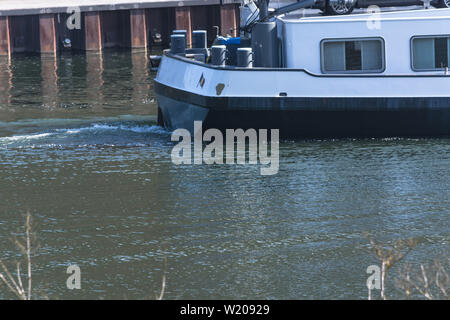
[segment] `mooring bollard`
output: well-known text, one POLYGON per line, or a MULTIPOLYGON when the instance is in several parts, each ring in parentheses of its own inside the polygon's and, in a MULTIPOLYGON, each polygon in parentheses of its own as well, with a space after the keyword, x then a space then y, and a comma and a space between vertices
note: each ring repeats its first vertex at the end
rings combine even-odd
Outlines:
POLYGON ((186 49, 187 45, 187 30, 173 30, 172 35, 183 35, 185 37, 184 46, 186 49))
POLYGON ((196 30, 192 32, 192 48, 207 48, 207 31, 205 30, 196 30))
POLYGON ((226 62, 226 46, 224 45, 217 45, 211 47, 211 63, 212 65, 221 66, 225 66, 226 62))
POLYGON ((186 45, 185 47, 186 40, 184 35, 182 34, 174 34, 172 35, 171 36, 171 44, 170 53, 173 54, 180 55, 184 55, 186 51, 186 45))
POLYGON ((252 48, 238 48, 237 51, 237 66, 239 67, 252 68, 253 66, 253 53, 252 48))

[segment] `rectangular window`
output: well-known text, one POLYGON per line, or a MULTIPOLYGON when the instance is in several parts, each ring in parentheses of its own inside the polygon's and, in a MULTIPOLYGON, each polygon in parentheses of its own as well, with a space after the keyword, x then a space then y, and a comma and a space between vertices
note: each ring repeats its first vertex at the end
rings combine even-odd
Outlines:
POLYGON ((322 71, 325 73, 356 73, 377 72, 379 73, 384 71, 384 43, 382 39, 375 39, 334 40, 326 40, 322 41, 322 71))
POLYGON ((450 37, 416 37, 412 39, 412 65, 414 70, 419 71, 430 71, 443 69, 449 67, 450 59, 450 37))

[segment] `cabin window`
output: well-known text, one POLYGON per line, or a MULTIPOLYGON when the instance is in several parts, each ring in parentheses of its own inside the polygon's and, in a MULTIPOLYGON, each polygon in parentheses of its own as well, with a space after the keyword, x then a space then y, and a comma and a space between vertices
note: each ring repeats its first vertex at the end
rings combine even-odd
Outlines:
POLYGON ((384 72, 384 43, 382 39, 372 39, 326 40, 322 41, 322 72, 327 73, 355 73, 378 72, 384 72))
POLYGON ((450 37, 416 37, 412 39, 412 66, 415 71, 430 71, 448 68, 450 63, 450 37))

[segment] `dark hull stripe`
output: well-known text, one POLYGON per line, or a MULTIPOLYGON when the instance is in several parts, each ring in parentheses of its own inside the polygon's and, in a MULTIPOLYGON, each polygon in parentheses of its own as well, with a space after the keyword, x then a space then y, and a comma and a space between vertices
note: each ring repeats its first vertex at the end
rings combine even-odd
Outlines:
POLYGON ((215 97, 203 96, 190 92, 170 87, 155 81, 155 93, 180 101, 211 109, 222 110, 245 110, 249 111, 264 110, 320 111, 378 111, 385 110, 390 111, 435 109, 450 110, 450 97, 420 97, 410 98, 398 97, 336 98, 280 97, 223 97, 219 96, 215 97))
POLYGON ((224 97, 207 97, 176 89, 156 83, 156 92, 158 96, 165 97, 160 102, 160 107, 165 117, 164 122, 171 130, 180 127, 190 128, 194 120, 203 120, 205 128, 217 128, 223 130, 229 128, 255 128, 280 129, 280 135, 285 138, 294 137, 385 137, 400 136, 423 137, 436 136, 434 137, 450 136, 450 98, 307 98, 289 97, 269 98, 247 97, 238 98, 224 97))

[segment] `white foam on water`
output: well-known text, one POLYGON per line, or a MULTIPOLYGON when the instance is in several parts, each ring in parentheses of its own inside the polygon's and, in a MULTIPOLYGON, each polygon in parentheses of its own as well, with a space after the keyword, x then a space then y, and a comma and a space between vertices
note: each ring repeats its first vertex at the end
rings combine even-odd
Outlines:
POLYGON ((55 134, 53 133, 40 133, 38 134, 23 135, 19 135, 8 137, 0 137, 0 142, 12 142, 30 140, 39 139, 44 138, 55 134))
POLYGON ((158 125, 118 124, 94 123, 89 126, 74 128, 64 128, 54 129, 49 132, 16 135, 4 137, 0 137, 0 144, 7 145, 41 139, 49 137, 60 139, 63 139, 69 136, 92 133, 98 136, 103 134, 107 135, 114 132, 118 132, 122 131, 135 133, 138 134, 147 134, 168 135, 171 133, 158 125))
POLYGON ((0 121, 0 128, 28 127, 32 126, 41 127, 45 127, 71 125, 84 125, 96 122, 101 123, 99 122, 128 121, 141 121, 156 122, 157 118, 154 116, 120 115, 122 116, 110 117, 79 118, 70 119, 60 118, 31 119, 26 119, 4 122, 6 121, 0 121))
POLYGON ((127 131, 137 133, 145 133, 166 134, 170 133, 163 128, 156 125, 136 125, 132 126, 128 125, 120 125, 98 124, 93 124, 93 125, 86 127, 66 129, 57 129, 56 131, 61 133, 72 134, 78 134, 84 132, 88 132, 111 131, 127 131))

